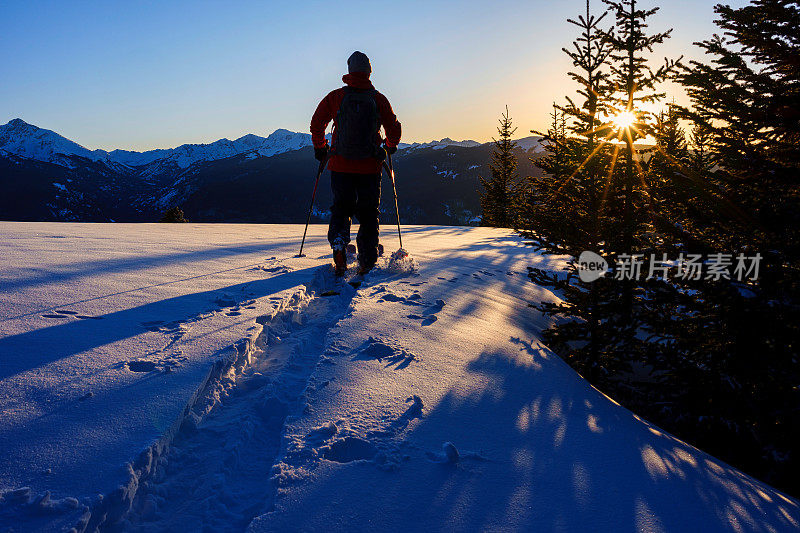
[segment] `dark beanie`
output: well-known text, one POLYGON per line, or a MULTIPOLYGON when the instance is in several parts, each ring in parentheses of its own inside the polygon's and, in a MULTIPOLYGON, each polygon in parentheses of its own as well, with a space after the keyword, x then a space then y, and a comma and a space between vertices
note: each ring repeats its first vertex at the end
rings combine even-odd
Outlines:
POLYGON ((355 51, 347 60, 348 69, 348 73, 360 72, 371 73, 371 67, 369 59, 365 54, 359 51, 355 51))

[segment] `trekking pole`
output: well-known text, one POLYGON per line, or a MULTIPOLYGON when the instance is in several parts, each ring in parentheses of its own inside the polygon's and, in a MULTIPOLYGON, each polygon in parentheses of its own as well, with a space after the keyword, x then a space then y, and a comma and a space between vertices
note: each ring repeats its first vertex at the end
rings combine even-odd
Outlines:
POLYGON ((313 190, 311 202, 308 213, 301 245, 299 254, 294 257, 305 257, 303 253, 304 242, 306 237, 308 227, 314 203, 318 185, 321 175, 324 170, 326 164, 329 158, 327 157, 320 162, 313 190))
POLYGON ((393 188, 394 198, 397 216, 397 220, 398 236, 400 244, 400 249, 403 249, 401 232, 400 225, 398 202, 395 181, 395 177, 393 168, 391 155, 387 150, 387 155, 388 165, 384 161, 384 165, 391 180, 393 188))

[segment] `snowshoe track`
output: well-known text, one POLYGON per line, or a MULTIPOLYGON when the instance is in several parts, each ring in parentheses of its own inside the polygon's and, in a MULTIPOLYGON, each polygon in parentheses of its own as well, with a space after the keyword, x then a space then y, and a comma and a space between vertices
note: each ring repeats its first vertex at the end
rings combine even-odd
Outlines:
POLYGON ((117 531, 242 531, 255 516, 270 508, 275 491, 270 482, 272 469, 281 451, 282 435, 287 418, 301 414, 307 407, 306 390, 316 365, 322 361, 327 331, 348 312, 355 290, 335 278, 332 268, 324 266, 317 269, 313 281, 278 303, 271 313, 257 319, 263 329, 254 337, 237 343, 221 364, 216 365, 194 401, 185 409, 184 415, 160 441, 149 448, 130 467, 130 483, 105 499, 83 519, 78 529, 117 531), (335 289, 336 295, 325 297, 319 296, 335 289))

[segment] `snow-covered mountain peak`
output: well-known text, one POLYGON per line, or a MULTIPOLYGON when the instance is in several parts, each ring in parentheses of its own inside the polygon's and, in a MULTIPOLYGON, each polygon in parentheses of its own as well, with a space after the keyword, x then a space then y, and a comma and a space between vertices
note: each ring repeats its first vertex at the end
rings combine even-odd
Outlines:
POLYGON ((4 125, 0 126, 0 149, 20 157, 42 161, 63 164, 63 156, 75 155, 94 160, 101 160, 106 159, 107 153, 100 151, 93 152, 74 142, 50 130, 43 129, 28 123, 18 117, 4 125))
MULTIPOLYGON (((437 150, 443 149, 449 147, 462 147, 469 148, 489 143, 482 143, 472 140, 467 140, 457 141, 445 136, 445 138, 425 143, 400 143, 399 149, 414 151, 419 149, 430 148, 437 150)), ((533 136, 514 140, 518 147, 525 151, 532 151, 536 153, 543 151, 543 147, 541 143, 541 137, 533 136)))
POLYGON ((262 156, 270 156, 286 152, 303 148, 312 145, 311 136, 310 134, 294 132, 284 129, 277 129, 267 137, 257 153, 262 156))
POLYGON ((304 133, 293 132, 286 129, 277 129, 266 138, 250 133, 233 140, 223 138, 207 144, 184 144, 175 148, 150 150, 143 152, 116 149, 110 152, 103 150, 90 150, 53 132, 27 123, 23 119, 16 118, 0 127, 0 150, 24 158, 70 166, 70 162, 63 156, 79 156, 95 161, 103 161, 109 164, 117 163, 131 167, 135 167, 156 164, 160 168, 174 166, 186 168, 199 161, 213 161, 251 152, 256 156, 266 157, 311 146, 311 135, 304 133))
POLYGON ((415 143, 411 144, 405 143, 401 143, 398 147, 399 149, 412 150, 424 149, 425 148, 441 149, 452 146, 463 147, 473 147, 478 146, 482 143, 472 140, 468 140, 456 141, 450 138, 446 137, 438 141, 435 140, 427 143, 415 143))
POLYGON ((16 128, 34 127, 29 124, 23 120, 19 118, 17 118, 10 120, 6 125, 6 126, 16 128))
POLYGON ((234 142, 243 146, 250 146, 254 148, 259 146, 265 142, 266 138, 253 134, 246 134, 236 139, 234 142))
POLYGON ((542 143, 542 138, 538 136, 530 136, 523 138, 519 139, 515 139, 516 146, 520 148, 525 151, 531 151, 531 150, 535 153, 539 153, 544 151, 544 146, 542 143))
MULTIPOLYGON (((40 128, 16 117, 0 128, 0 150, 19 157, 52 163, 64 166, 72 166, 69 156, 77 156, 104 163, 110 166, 117 164, 133 167, 148 166, 147 176, 176 167, 184 169, 200 161, 214 161, 244 154, 251 158, 272 156, 312 146, 311 134, 295 132, 282 128, 277 129, 265 137, 250 133, 232 140, 223 138, 207 144, 184 144, 175 148, 150 150, 143 152, 116 149, 110 152, 101 149, 90 150, 52 131, 40 128)), ((423 143, 401 143, 398 148, 409 151, 426 148, 441 149, 449 147, 471 148, 482 144, 473 140, 458 141, 446 137, 440 140, 423 143)), ((520 148, 537 152, 543 150, 537 136, 516 140, 520 148)))
POLYGON ((282 128, 278 128, 272 133, 267 137, 268 139, 273 138, 278 138, 296 135, 306 135, 301 133, 295 132, 282 128))
POLYGON ((108 154, 110 160, 129 166, 139 166, 146 165, 155 161, 168 157, 173 149, 157 149, 141 152, 116 149, 112 151, 108 154))

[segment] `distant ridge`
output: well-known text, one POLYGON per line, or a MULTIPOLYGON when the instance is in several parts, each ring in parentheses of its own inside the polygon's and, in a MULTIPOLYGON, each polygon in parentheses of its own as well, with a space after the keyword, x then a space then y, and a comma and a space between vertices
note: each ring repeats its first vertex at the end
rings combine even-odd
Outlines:
MULTIPOLYGON (((279 129, 264 137, 250 133, 233 140, 223 139, 207 144, 184 144, 175 148, 140 152, 125 150, 90 150, 52 131, 15 119, 0 127, 0 181, 4 194, 0 196, 0 220, 39 221, 106 221, 131 222, 158 221, 169 208, 180 207, 191 222, 304 223, 310 195, 317 166, 309 134, 279 129)), ((480 177, 488 175, 494 144, 447 139, 402 145, 394 156, 401 222, 413 224, 466 225, 480 222, 480 177)), ((516 154, 520 176, 533 176, 541 172, 532 161, 543 148, 538 137, 517 140, 516 154)), ((312 211, 312 222, 326 222, 332 200, 326 172, 312 211)), ((396 219, 392 195, 382 194, 381 214, 384 221, 396 219)))
POLYGON ((17 118, 0 127, 0 149, 18 157, 57 164, 64 164, 63 156, 77 156, 100 162, 115 163, 133 167, 146 165, 159 160, 175 164, 179 168, 186 168, 197 161, 212 161, 226 158, 249 152, 255 152, 259 155, 268 157, 272 155, 302 148, 311 145, 311 134, 295 133, 285 129, 278 129, 267 137, 249 134, 232 141, 224 138, 208 144, 184 144, 172 149, 159 149, 142 152, 116 149, 110 152, 103 150, 90 150, 52 131, 35 126, 17 118))
MULTIPOLYGON (((253 157, 267 157, 311 146, 311 135, 279 128, 266 137, 248 133, 234 140, 225 138, 206 144, 184 144, 174 148, 149 150, 142 152, 118 149, 109 152, 104 150, 90 150, 52 131, 30 124, 18 117, 0 127, 0 150, 18 157, 70 167, 70 162, 63 156, 78 156, 97 162, 137 167, 163 161, 158 167, 173 166, 184 169, 200 161, 214 161, 248 153, 253 157)), ((412 151, 426 148, 441 149, 452 146, 461 147, 474 147, 483 144, 473 140, 456 141, 448 137, 440 140, 423 143, 400 143, 399 149, 412 151)), ((520 148, 537 152, 541 150, 540 137, 528 137, 517 141, 520 148)))

